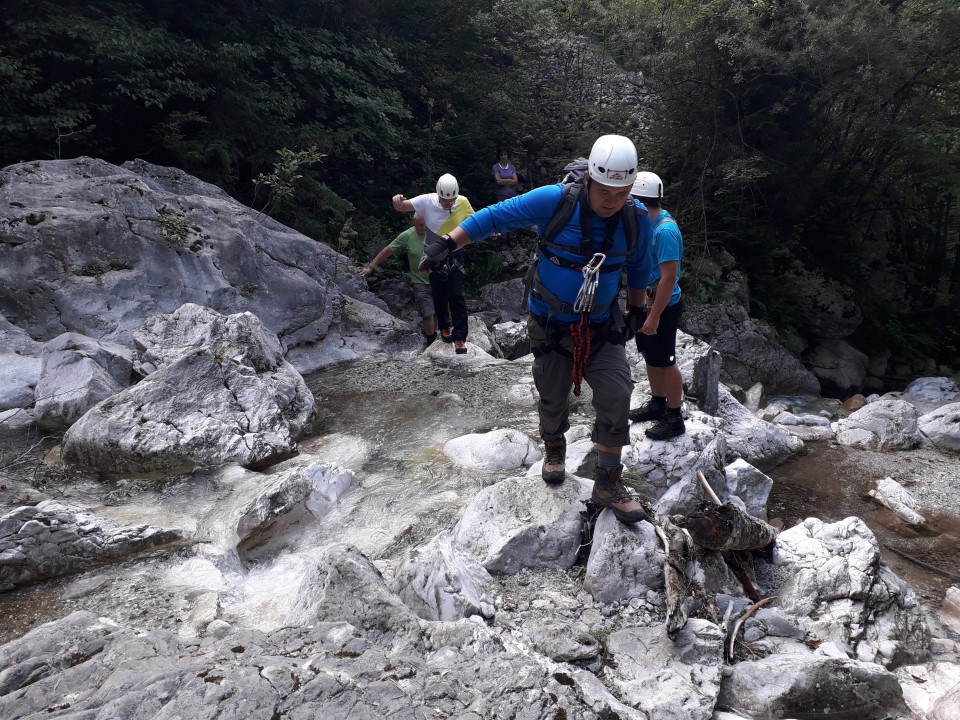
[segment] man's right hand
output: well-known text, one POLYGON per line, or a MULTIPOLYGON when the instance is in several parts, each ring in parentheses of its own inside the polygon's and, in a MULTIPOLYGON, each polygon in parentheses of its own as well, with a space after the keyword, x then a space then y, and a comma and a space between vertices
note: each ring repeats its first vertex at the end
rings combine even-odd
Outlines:
POLYGON ((647 317, 647 312, 645 307, 631 305, 628 307, 627 318, 628 337, 632 337, 640 334, 643 326, 647 317))
POLYGON ((366 278, 371 276, 375 272, 375 268, 369 265, 362 267, 360 275, 366 278))
POLYGON ((448 235, 440 236, 432 236, 427 242, 424 247, 424 253, 418 265, 418 270, 422 271, 427 270, 432 270, 439 267, 452 251, 456 249, 457 245, 448 235))
POLYGON ((403 211, 403 203, 408 199, 402 194, 397 194, 392 197, 392 204, 394 209, 398 211, 403 211))

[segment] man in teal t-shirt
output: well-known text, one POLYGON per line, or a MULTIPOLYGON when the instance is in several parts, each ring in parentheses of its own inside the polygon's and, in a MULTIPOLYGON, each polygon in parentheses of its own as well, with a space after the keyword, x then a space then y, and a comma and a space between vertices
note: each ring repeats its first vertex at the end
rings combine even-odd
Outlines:
POLYGON ((638 350, 643 354, 652 397, 645 404, 630 411, 629 417, 632 422, 655 421, 653 426, 645 430, 646 436, 656 440, 666 440, 686 433, 682 413, 683 384, 680 370, 676 363, 676 337, 684 307, 679 284, 681 258, 683 249, 682 236, 675 220, 661 205, 663 194, 663 183, 657 175, 651 172, 638 172, 631 194, 647 207, 653 228, 651 251, 653 266, 646 292, 646 301, 642 307, 630 306, 630 327, 634 330, 638 350))
POLYGON ((376 268, 395 253, 406 252, 410 270, 409 274, 412 282, 416 309, 421 317, 421 329, 425 339, 425 345, 430 346, 437 338, 437 322, 429 278, 417 270, 423 254, 426 228, 424 218, 417 213, 413 219, 413 226, 400 234, 379 252, 375 257, 361 272, 361 276, 368 277, 375 272, 376 268))

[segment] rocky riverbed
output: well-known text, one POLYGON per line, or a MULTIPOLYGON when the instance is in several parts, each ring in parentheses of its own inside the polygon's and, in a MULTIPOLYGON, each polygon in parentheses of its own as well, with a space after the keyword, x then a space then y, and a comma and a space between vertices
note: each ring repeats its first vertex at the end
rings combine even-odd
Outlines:
MULTIPOLYGON (((698 339, 681 333, 678 355, 687 393, 687 433, 667 443, 649 441, 637 425, 623 454, 626 479, 649 507, 649 520, 625 527, 590 503, 592 461, 590 388, 573 402, 565 482, 555 489, 541 482, 534 392, 516 286, 485 289, 487 307, 475 308, 466 356, 439 342, 420 355, 416 329, 351 271, 347 258, 240 205, 216 189, 172 168, 83 159, 19 164, 1 171, 0 302, 0 618, 0 718, 340 717, 721 720, 779 717, 947 720, 960 716, 956 543, 960 392, 948 377, 921 378, 901 392, 856 399, 845 407, 814 396, 763 397, 766 391, 812 393, 820 382, 741 306, 690 311, 698 339), (733 554, 697 544, 678 529, 705 501, 698 472, 722 502, 781 529, 773 546, 733 554)), ((645 395, 644 367, 631 346, 637 404, 645 395)), ((854 373, 841 386, 862 386, 854 373)))

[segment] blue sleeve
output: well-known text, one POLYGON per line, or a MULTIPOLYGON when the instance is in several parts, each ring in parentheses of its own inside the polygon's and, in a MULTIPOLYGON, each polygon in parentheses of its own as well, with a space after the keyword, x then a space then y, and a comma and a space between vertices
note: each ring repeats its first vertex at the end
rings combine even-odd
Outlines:
POLYGON ((645 211, 642 215, 638 214, 638 232, 637 243, 633 253, 627 261, 627 282, 628 288, 637 290, 645 288, 654 265, 652 255, 652 225, 648 214, 645 211))
POLYGON ((461 223, 460 227, 466 232, 473 243, 495 233, 505 233, 515 229, 536 225, 541 233, 552 215, 562 196, 562 186, 558 184, 538 188, 479 210, 461 223))
POLYGON ((656 254, 655 261, 657 265, 667 262, 680 260, 682 253, 682 239, 678 227, 672 223, 664 223, 657 230, 656 254))

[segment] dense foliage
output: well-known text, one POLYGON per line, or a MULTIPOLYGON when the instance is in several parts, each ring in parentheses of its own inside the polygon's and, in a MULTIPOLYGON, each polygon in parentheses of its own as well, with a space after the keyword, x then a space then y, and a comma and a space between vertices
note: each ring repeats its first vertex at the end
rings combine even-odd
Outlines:
POLYGON ((636 138, 645 164, 667 180, 667 207, 681 218, 687 243, 690 298, 715 299, 719 292, 713 279, 698 274, 696 258, 722 246, 750 273, 752 310, 789 334, 803 312, 781 279, 792 263, 819 270, 853 288, 867 320, 855 341, 863 348, 953 361, 960 352, 960 224, 955 203, 960 189, 960 10, 949 0, 411 0, 300 0, 6 1, 0 22, 5 40, 0 48, 0 163, 86 154, 121 162, 137 157, 183 168, 309 234, 364 259, 403 225, 404 219, 389 209, 390 194, 427 192, 440 172, 454 172, 476 207, 492 200, 489 170, 498 146, 508 142, 528 185, 553 180, 566 160, 585 151, 600 132, 622 132, 636 138))

